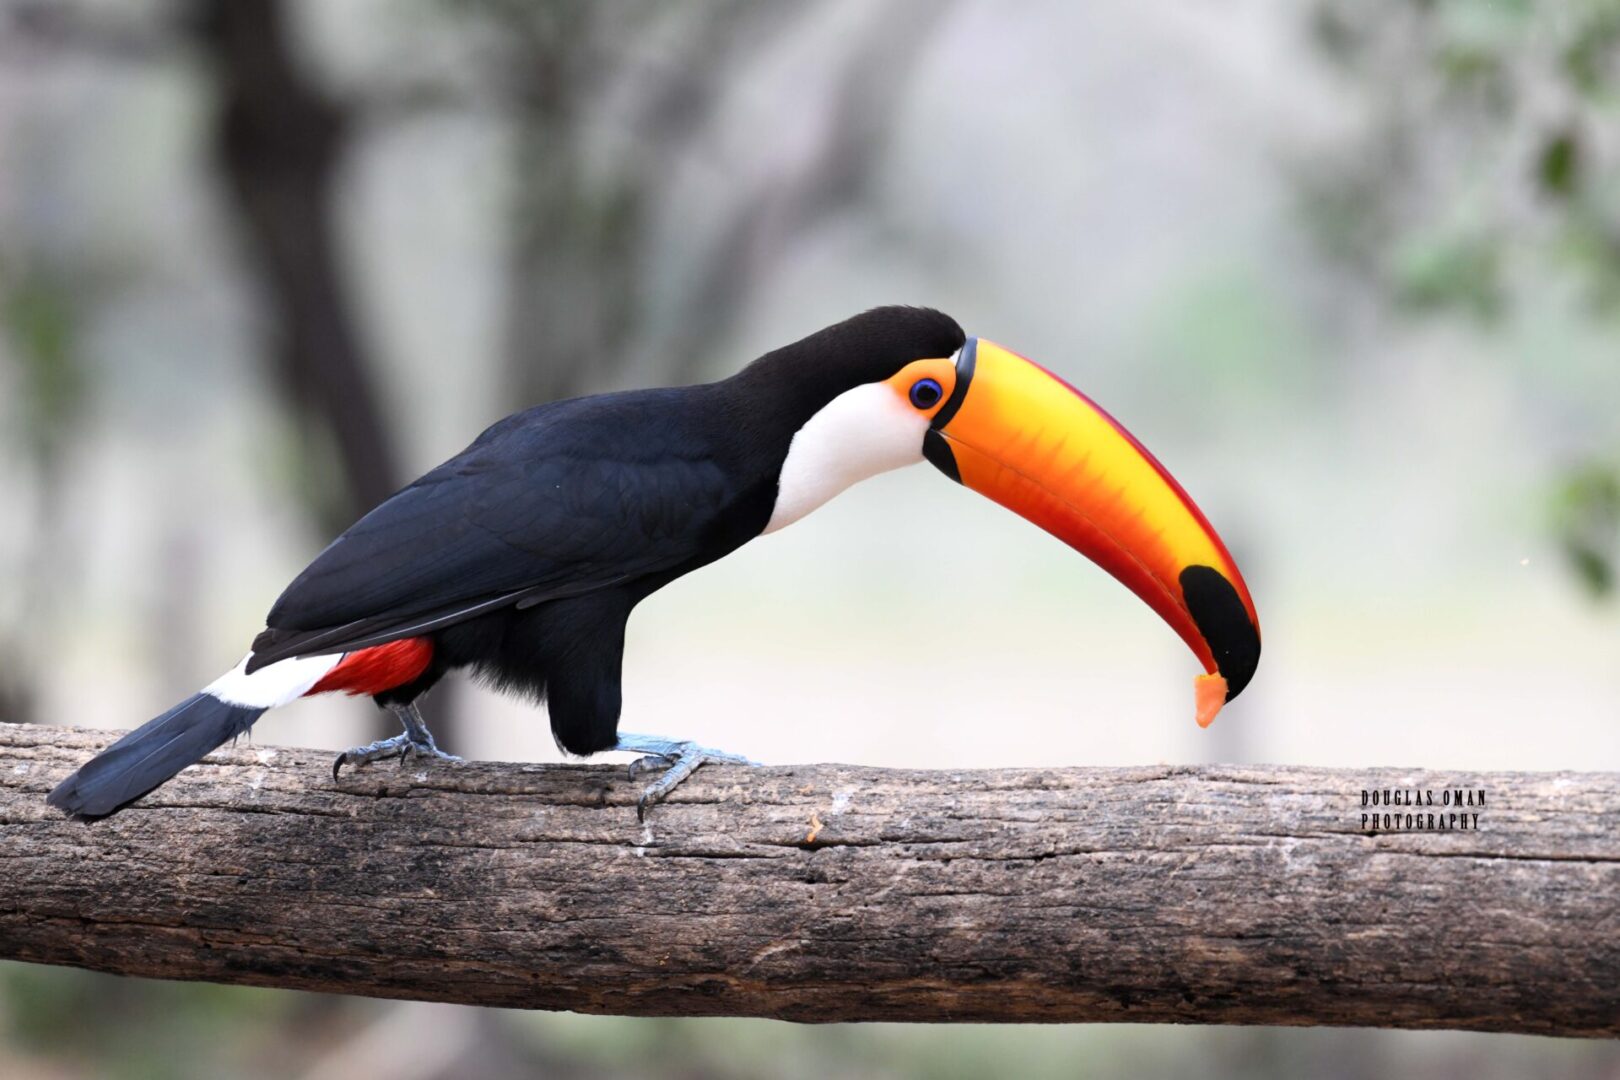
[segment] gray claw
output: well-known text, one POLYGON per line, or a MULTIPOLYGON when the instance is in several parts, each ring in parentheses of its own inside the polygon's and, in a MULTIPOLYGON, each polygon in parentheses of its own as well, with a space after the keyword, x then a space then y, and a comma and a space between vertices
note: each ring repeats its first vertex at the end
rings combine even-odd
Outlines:
POLYGON ((619 736, 617 749, 643 752, 644 756, 632 761, 628 770, 630 780, 645 770, 664 766, 665 773, 646 788, 637 801, 637 821, 644 821, 648 810, 662 801, 700 766, 709 762, 752 765, 756 763, 742 756, 710 749, 689 741, 674 740, 653 736, 626 735, 619 736))
POLYGON ((342 767, 346 764, 361 766, 392 758, 397 758, 401 769, 409 759, 416 755, 447 761, 460 762, 461 758, 438 749, 429 735, 421 739, 415 738, 410 731, 388 739, 383 739, 361 747, 352 748, 339 754, 333 765, 333 781, 337 781, 342 767))

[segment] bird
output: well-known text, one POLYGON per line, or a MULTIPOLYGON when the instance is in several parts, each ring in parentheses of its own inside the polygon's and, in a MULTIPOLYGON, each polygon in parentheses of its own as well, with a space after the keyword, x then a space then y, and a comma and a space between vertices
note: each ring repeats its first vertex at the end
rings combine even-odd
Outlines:
POLYGON ((1260 630, 1252 597, 1228 550, 1192 499, 1142 444, 1091 400, 1042 366, 988 339, 967 336, 954 319, 930 307, 892 306, 871 309, 762 356, 725 379, 681 387, 622 391, 545 403, 499 420, 462 451, 382 502, 331 543, 280 593, 242 662, 200 691, 111 744, 51 790, 49 805, 88 820, 112 814, 252 727, 265 712, 305 696, 336 692, 368 696, 398 717, 401 734, 342 752, 331 773, 390 759, 460 760, 437 746, 416 701, 449 672, 465 669, 502 690, 545 701, 555 742, 570 756, 632 751, 631 776, 662 769, 637 800, 640 817, 704 763, 749 763, 746 758, 681 739, 618 731, 626 624, 636 605, 665 585, 807 515, 860 480, 922 461, 1059 538, 1124 584, 1180 636, 1205 668, 1195 679, 1196 720, 1204 726, 1249 684, 1259 663, 1260 630))

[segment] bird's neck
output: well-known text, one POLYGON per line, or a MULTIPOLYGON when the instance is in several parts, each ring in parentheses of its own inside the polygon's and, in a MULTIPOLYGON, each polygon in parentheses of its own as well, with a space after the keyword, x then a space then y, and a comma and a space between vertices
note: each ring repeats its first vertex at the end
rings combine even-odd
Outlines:
POLYGON ((780 378, 766 365, 755 365, 729 380, 735 404, 736 430, 745 438, 754 440, 756 460, 770 463, 776 486, 775 503, 763 533, 770 533, 797 521, 861 480, 922 460, 922 446, 928 420, 922 415, 906 408, 886 385, 870 382, 847 389, 815 385, 814 380, 780 378))

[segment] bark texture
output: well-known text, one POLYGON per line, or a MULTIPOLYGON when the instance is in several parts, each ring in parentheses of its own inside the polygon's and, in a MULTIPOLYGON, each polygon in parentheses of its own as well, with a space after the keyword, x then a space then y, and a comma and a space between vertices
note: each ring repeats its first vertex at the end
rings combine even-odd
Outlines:
MULTIPOLYGON (((1620 1036, 1620 776, 1212 766, 915 772, 823 765, 783 768, 706 767, 639 825, 622 767, 481 764, 376 766, 331 780, 329 754, 258 746, 220 752, 118 815, 95 824, 63 819, 43 803, 50 786, 112 737, 108 733, 0 724, 0 957, 133 974, 479 1004, 641 1015, 755 1015, 806 1021, 1150 1021, 1480 1029, 1591 1036, 1620 1036), (1451 791, 1486 791, 1476 831, 1362 832, 1363 790, 1451 791)), ((1427 805, 1378 807, 1378 813, 1458 813, 1427 805)))

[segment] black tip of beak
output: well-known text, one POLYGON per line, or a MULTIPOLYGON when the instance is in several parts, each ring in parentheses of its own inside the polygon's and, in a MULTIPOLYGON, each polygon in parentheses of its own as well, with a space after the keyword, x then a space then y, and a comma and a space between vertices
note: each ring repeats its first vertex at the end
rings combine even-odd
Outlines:
POLYGON ((1231 701, 1249 684, 1257 668, 1261 649, 1259 633, 1235 587, 1227 578, 1210 566, 1194 565, 1182 570, 1179 579, 1188 611, 1211 650, 1220 674, 1226 681, 1228 689, 1226 700, 1231 701))

